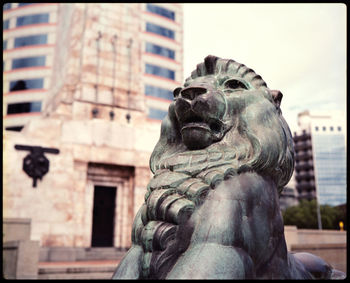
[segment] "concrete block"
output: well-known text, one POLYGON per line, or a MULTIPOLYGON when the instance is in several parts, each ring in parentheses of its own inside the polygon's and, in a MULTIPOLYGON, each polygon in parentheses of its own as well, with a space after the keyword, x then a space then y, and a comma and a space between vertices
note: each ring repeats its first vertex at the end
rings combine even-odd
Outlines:
POLYGON ((30 239, 31 219, 19 218, 4 218, 3 221, 3 242, 12 241, 28 240, 30 239))
POLYGON ((84 260, 85 260, 86 256, 86 251, 84 247, 75 247, 76 259, 77 261, 84 260))
POLYGON ((26 240, 24 241, 15 241, 5 242, 3 246, 3 274, 6 279, 37 279, 38 277, 39 246, 39 241, 34 241, 26 240))
POLYGON ((15 243, 9 242, 7 242, 3 244, 3 275, 5 279, 16 279, 16 263, 18 255, 18 247, 15 243))
POLYGON ((39 254, 39 262, 47 262, 49 258, 49 252, 50 248, 48 247, 40 247, 39 254))

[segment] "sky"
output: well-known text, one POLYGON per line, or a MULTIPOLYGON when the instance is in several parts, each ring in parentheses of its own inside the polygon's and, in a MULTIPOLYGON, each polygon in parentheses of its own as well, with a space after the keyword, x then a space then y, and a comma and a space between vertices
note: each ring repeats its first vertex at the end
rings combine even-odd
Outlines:
POLYGON ((213 55, 227 59, 232 59, 252 69, 265 80, 269 88, 279 90, 284 94, 281 105, 282 113, 289 125, 292 133, 297 130, 297 114, 305 110, 316 111, 342 110, 346 112, 346 8, 345 4, 312 3, 308 4, 299 3, 263 4, 252 3, 248 4, 226 3, 213 4, 209 3, 202 3, 196 4, 184 3, 184 79, 188 77, 198 64, 208 55, 213 55))

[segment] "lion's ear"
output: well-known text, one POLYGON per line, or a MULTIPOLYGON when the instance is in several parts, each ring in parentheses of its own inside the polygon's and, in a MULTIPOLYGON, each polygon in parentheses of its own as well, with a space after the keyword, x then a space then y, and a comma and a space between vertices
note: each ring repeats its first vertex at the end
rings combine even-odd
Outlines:
POLYGON ((280 107, 281 102, 283 95, 279 90, 271 90, 271 92, 274 102, 277 107, 280 107))

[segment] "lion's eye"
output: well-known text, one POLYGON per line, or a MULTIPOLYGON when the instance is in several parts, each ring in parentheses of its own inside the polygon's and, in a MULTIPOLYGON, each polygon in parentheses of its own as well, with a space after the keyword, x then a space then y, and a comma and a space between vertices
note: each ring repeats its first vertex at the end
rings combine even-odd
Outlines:
POLYGON ((225 85, 226 88, 235 89, 247 89, 246 85, 240 81, 235 79, 231 79, 227 81, 226 81, 224 85, 225 85))
POLYGON ((179 87, 175 89, 174 90, 173 92, 174 98, 178 97, 179 94, 182 89, 183 88, 179 87))

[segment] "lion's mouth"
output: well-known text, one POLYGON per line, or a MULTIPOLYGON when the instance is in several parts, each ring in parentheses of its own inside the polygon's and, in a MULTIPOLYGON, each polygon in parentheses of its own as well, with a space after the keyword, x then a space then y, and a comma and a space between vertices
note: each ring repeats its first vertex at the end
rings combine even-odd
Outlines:
POLYGON ((222 124, 220 121, 212 119, 208 121, 197 115, 190 115, 192 116, 186 118, 182 123, 182 130, 189 128, 202 128, 209 131, 213 132, 215 134, 221 132, 222 128, 222 124))
POLYGON ((197 116, 192 116, 183 121, 183 125, 182 129, 191 128, 195 127, 204 128, 208 130, 210 130, 210 129, 207 123, 201 117, 197 116))
POLYGON ((224 126, 223 122, 217 119, 210 117, 205 117, 205 115, 199 115, 193 111, 188 111, 183 115, 179 117, 183 119, 179 119, 182 139, 184 143, 188 148, 192 150, 205 148, 214 142, 221 140, 224 134, 224 126))

